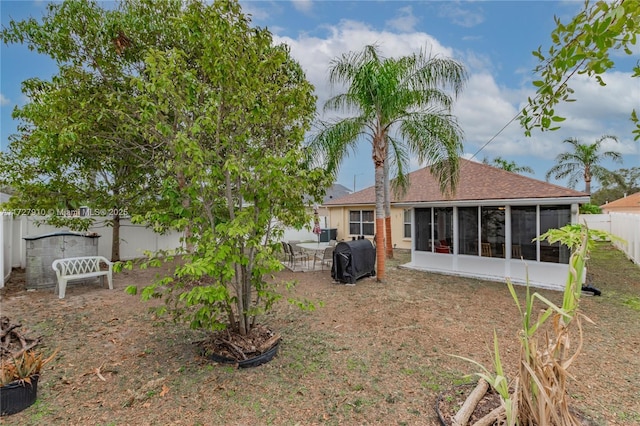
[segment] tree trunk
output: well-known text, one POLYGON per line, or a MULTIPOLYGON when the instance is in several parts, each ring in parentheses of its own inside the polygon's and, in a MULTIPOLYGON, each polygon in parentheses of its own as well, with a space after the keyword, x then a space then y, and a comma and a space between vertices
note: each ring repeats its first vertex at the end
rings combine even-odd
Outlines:
POLYGON ((114 214, 113 218, 112 231, 112 238, 111 257, 111 261, 115 262, 120 261, 120 236, 119 238, 120 232, 120 217, 118 214, 114 214))
POLYGON ((388 158, 384 165, 384 199, 385 221, 385 243, 386 257, 392 260, 393 256, 393 246, 391 228, 391 214, 390 201, 391 193, 390 189, 389 170, 389 163, 388 158))
POLYGON ((376 255, 376 273, 377 281, 380 282, 384 281, 385 275, 385 260, 386 256, 385 251, 385 233, 384 224, 385 220, 384 213, 384 175, 383 164, 376 164, 375 173, 375 189, 376 199, 375 222, 376 255))
POLYGON ((587 194, 591 194, 591 172, 590 167, 589 165, 585 165, 584 175, 585 185, 585 191, 587 194))
MULTIPOLYGON (((192 237, 192 229, 190 223, 187 223, 186 227, 185 225, 184 235, 186 243, 185 247, 187 252, 191 253, 193 251, 194 245, 191 239, 192 237)), ((179 190, 182 195, 183 191, 187 184, 186 179, 183 172, 179 171, 177 175, 178 185, 179 190)), ((190 199, 186 196, 183 197, 182 204, 183 207, 188 210, 190 207, 190 199)))

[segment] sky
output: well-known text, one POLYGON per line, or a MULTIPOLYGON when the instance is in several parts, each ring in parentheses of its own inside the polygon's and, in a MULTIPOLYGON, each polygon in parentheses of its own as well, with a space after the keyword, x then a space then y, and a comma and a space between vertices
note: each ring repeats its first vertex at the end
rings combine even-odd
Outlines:
MULTIPOLYGON (((633 108, 640 112, 640 78, 630 78, 633 66, 640 58, 640 48, 636 47, 633 56, 615 55, 616 68, 604 75, 606 86, 602 88, 593 80, 578 75, 571 82, 577 102, 556 106, 556 111, 567 118, 560 130, 552 132, 535 131, 527 138, 515 117, 535 91, 531 81, 537 78, 531 70, 538 64, 531 52, 542 46, 544 52, 550 45, 555 15, 566 23, 581 9, 583 1, 322 1, 318 0, 284 1, 240 1, 244 12, 251 15, 253 25, 267 28, 272 32, 275 42, 289 45, 293 57, 301 64, 310 82, 314 85, 320 112, 326 100, 342 92, 344 88, 332 88, 328 82, 328 69, 331 60, 351 51, 358 51, 368 44, 377 44, 384 57, 406 56, 421 50, 457 60, 464 65, 470 77, 465 88, 455 103, 453 112, 464 132, 464 157, 478 159, 500 157, 534 169, 534 174, 524 174, 543 181, 547 171, 554 165, 556 156, 566 149, 565 138, 575 138, 584 143, 592 143, 603 135, 616 135, 619 142, 605 141, 602 150, 614 150, 623 155, 623 164, 603 163, 610 170, 640 166, 640 142, 633 141, 630 113, 633 108)), ((21 45, 2 45, 0 49, 0 103, 1 119, 0 140, 2 151, 7 149, 9 135, 16 132, 16 123, 11 117, 12 109, 27 102, 20 89, 21 81, 33 77, 48 79, 58 71, 54 63, 21 45)), ((375 183, 370 141, 364 139, 342 164, 337 182, 350 189, 360 190, 375 183)), ((0 5, 1 24, 6 27, 11 19, 40 18, 44 13, 46 2, 29 0, 19 1, 2 1, 0 5)), ((412 159, 411 170, 425 166, 412 159)), ((566 185, 566 181, 551 180, 555 184, 566 185)), ((333 116, 320 114, 320 118, 329 119, 333 116)), ((575 189, 584 190, 582 182, 575 189)), ((592 192, 600 186, 594 183, 592 192)))

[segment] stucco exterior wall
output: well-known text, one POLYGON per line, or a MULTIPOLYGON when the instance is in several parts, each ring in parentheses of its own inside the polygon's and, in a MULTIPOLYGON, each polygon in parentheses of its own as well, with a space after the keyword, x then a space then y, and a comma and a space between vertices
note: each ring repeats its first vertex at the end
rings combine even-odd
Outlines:
MULTIPOLYGON (((353 235, 349 233, 349 214, 350 210, 373 210, 375 213, 375 205, 357 205, 352 206, 344 206, 327 208, 328 212, 328 218, 331 228, 337 228, 337 241, 346 240, 350 240, 358 235, 353 235)), ((391 207, 392 238, 395 248, 402 249, 411 249, 411 238, 404 238, 404 209, 391 207)), ((366 236, 367 239, 373 239, 373 236, 366 236)))

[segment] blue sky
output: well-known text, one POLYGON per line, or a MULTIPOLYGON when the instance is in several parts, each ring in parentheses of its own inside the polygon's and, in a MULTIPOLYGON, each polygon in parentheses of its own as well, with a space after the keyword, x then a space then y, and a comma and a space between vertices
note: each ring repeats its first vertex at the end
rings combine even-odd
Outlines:
MULTIPOLYGON (((582 1, 328 1, 265 1, 241 1, 245 13, 251 14, 254 25, 270 28, 276 42, 286 42, 316 88, 319 109, 337 91, 330 88, 326 79, 329 60, 349 51, 359 50, 366 44, 378 44, 384 56, 402 56, 424 49, 459 60, 466 66, 470 79, 454 110, 465 132, 464 151, 467 157, 477 153, 477 159, 499 156, 534 169, 533 178, 543 179, 546 172, 554 163, 555 156, 564 150, 562 140, 571 137, 590 143, 605 134, 617 135, 620 142, 605 145, 605 149, 614 149, 624 155, 623 165, 604 164, 611 169, 640 166, 640 144, 632 140, 629 114, 632 108, 640 109, 640 79, 629 78, 633 64, 640 58, 637 47, 633 57, 616 56, 617 68, 604 77, 608 85, 604 88, 585 78, 577 78, 573 83, 578 101, 556 108, 568 118, 557 132, 536 132, 528 139, 516 120, 497 136, 501 129, 514 117, 534 91, 531 82, 536 61, 530 52, 541 46, 548 48, 555 15, 565 23, 581 8, 582 1)), ((16 123, 11 119, 11 110, 26 101, 20 91, 20 82, 30 77, 48 78, 57 71, 53 63, 20 45, 2 46, 0 82, 1 127, 0 142, 6 150, 8 135, 15 132, 16 123)), ((342 166, 338 182, 352 189, 355 181, 357 190, 373 184, 373 170, 370 145, 364 140, 342 166)), ((46 3, 39 1, 3 1, 0 6, 3 27, 13 18, 41 17, 46 3)), ((413 169, 423 166, 414 162, 413 169)))

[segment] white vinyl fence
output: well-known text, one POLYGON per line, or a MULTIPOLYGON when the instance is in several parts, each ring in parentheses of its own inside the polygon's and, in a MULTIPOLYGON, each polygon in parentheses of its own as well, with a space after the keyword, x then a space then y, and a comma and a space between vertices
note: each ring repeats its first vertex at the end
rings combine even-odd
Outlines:
POLYGON ((4 287, 4 282, 8 279, 11 273, 12 265, 12 244, 13 240, 12 235, 13 225, 12 227, 13 217, 10 213, 0 212, 0 240, 1 244, 0 249, 0 288, 4 287))
POLYGON ((640 265, 640 214, 628 213, 608 213, 610 214, 588 215, 580 215, 580 223, 586 223, 589 228, 606 231, 623 240, 613 242, 614 246, 622 251, 635 263, 640 265))
MULTIPOLYGON (((0 289, 9 278, 12 268, 26 268, 26 245, 24 237, 41 235, 66 230, 49 225, 44 224, 38 225, 38 221, 44 218, 29 216, 19 216, 15 217, 8 213, 0 213, 0 238, 2 242, 0 256, 0 289)), ((163 235, 156 233, 152 230, 141 225, 132 224, 129 219, 122 219, 120 230, 120 259, 127 260, 142 257, 145 251, 170 250, 180 246, 181 233, 174 232, 163 235)), ((95 222, 88 232, 94 232, 100 235, 98 242, 98 255, 111 259, 112 233, 112 228, 105 224, 107 218, 95 217, 95 222)))

